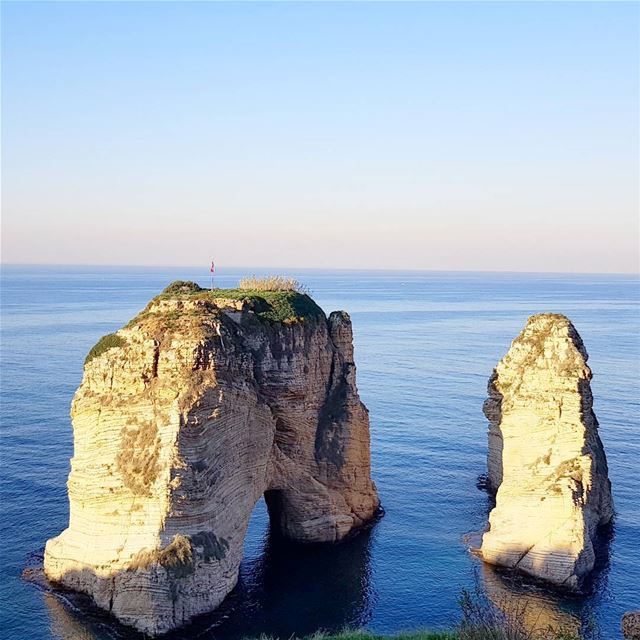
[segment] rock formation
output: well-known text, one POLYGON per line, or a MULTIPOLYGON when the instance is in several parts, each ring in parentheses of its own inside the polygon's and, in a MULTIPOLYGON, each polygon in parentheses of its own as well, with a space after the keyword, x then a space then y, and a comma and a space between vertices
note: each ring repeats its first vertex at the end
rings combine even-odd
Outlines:
POLYGON ((484 412, 490 422, 489 432, 488 477, 490 487, 497 491, 496 504, 490 515, 490 527, 483 537, 480 555, 491 564, 512 568, 568 589, 579 590, 583 577, 594 567, 594 544, 597 527, 611 521, 613 508, 606 458, 598 432, 598 423, 592 408, 591 372, 586 363, 588 356, 580 336, 567 317, 555 314, 541 314, 532 316, 490 378, 484 412))
POLYGON ((168 288, 124 328, 102 339, 87 357, 83 379, 72 403, 74 450, 68 483, 70 518, 68 529, 46 544, 44 568, 48 579, 87 594, 123 622, 151 635, 163 633, 218 605, 236 584, 246 528, 255 502, 264 494, 273 526, 289 539, 312 542, 336 542, 374 517, 380 503, 370 473, 368 412, 357 394, 350 317, 342 311, 326 315, 308 296, 293 292, 204 291, 192 283, 180 283, 168 288))
POLYGON ((623 615, 621 622, 621 627, 625 640, 640 640, 640 611, 636 611, 632 612, 628 612, 623 615))

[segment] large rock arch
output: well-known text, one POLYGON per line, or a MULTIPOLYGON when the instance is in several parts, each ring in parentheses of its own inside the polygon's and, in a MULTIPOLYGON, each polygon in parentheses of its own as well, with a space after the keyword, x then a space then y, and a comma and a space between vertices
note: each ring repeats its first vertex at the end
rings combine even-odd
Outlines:
POLYGON ((206 292, 192 288, 160 296, 124 328, 100 342, 88 357, 82 382, 73 400, 74 453, 68 484, 70 504, 69 528, 46 544, 45 571, 49 579, 91 595, 99 605, 123 622, 149 634, 160 634, 218 606, 237 581, 245 533, 254 505, 264 494, 273 526, 286 538, 312 542, 337 542, 373 518, 380 505, 370 474, 369 420, 356 388, 351 325, 348 314, 336 311, 327 318, 308 296, 292 292, 258 296, 237 292, 206 292))

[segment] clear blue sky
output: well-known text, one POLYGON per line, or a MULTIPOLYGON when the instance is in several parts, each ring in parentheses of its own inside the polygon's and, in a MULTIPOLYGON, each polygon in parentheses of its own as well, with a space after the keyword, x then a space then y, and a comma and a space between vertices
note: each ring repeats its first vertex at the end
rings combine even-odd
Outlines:
POLYGON ((3 262, 86 264, 206 264, 211 257, 227 266, 353 267, 549 271, 635 272, 639 261, 638 3, 183 3, 2 3, 3 262))

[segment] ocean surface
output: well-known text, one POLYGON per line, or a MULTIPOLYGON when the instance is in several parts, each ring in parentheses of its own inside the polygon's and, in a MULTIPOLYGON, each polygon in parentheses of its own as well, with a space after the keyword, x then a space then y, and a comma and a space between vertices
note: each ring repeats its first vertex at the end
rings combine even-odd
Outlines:
MULTIPOLYGON (((638 278, 606 275, 553 275, 419 272, 291 271, 308 286, 323 310, 347 309, 353 320, 359 393, 370 410, 373 472, 386 514, 372 529, 342 544, 331 546, 285 546, 269 537, 265 503, 256 504, 247 539, 239 586, 218 610, 171 637, 234 640, 263 633, 282 637, 362 625, 382 633, 422 627, 449 627, 458 621, 461 589, 475 589, 500 604, 515 596, 527 603, 526 618, 542 624, 596 627, 604 640, 620 638, 619 621, 624 611, 640 607, 640 290, 638 278), (616 509, 615 523, 602 549, 590 592, 582 597, 566 597, 484 566, 469 553, 465 535, 483 529, 489 505, 488 496, 476 485, 485 468, 487 424, 481 410, 489 374, 531 314, 548 311, 568 314, 585 341, 594 375, 595 406, 608 459, 616 509)), ((92 608, 86 599, 48 591, 20 579, 24 567, 38 562, 45 541, 67 527, 68 507, 65 484, 72 452, 72 432, 68 415, 72 396, 81 379, 84 356, 99 337, 122 326, 170 281, 187 278, 208 286, 207 268, 64 268, 6 267, 2 269, 0 532, 1 608, 0 637, 17 640, 140 638, 92 608)), ((215 284, 232 287, 240 277, 265 270, 220 270, 215 284)))

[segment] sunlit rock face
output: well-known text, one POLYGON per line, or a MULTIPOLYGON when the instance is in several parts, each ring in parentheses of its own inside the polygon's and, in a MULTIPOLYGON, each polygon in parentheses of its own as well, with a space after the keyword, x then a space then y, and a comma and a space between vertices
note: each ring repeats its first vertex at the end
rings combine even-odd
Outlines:
POLYGON ((490 515, 490 529, 483 536, 481 551, 484 560, 492 564, 512 568, 568 589, 579 590, 583 578, 594 566, 594 543, 598 526, 609 522, 614 514, 606 459, 598 431, 598 423, 592 408, 591 372, 587 364, 587 352, 575 328, 565 316, 554 314, 533 315, 490 377, 485 413, 490 422, 489 433, 488 476, 490 485, 496 492, 496 505, 490 515))
POLYGON ((329 318, 306 296, 284 301, 303 315, 281 318, 282 310, 260 300, 221 300, 196 288, 190 292, 162 295, 152 301, 145 311, 91 354, 72 405, 74 449, 69 480, 70 519, 68 529, 45 545, 45 572, 49 579, 93 596, 97 604, 127 624, 154 636, 180 626, 198 614, 214 609, 236 584, 247 524, 256 502, 264 493, 273 523, 285 537, 308 542, 336 542, 374 517, 380 503, 370 475, 369 416, 357 393, 350 321, 347 313, 333 312, 329 318))

